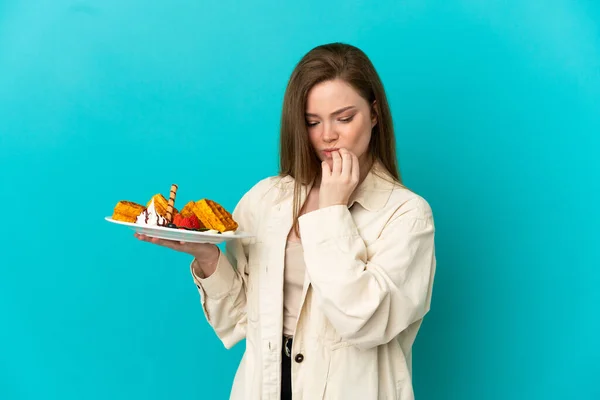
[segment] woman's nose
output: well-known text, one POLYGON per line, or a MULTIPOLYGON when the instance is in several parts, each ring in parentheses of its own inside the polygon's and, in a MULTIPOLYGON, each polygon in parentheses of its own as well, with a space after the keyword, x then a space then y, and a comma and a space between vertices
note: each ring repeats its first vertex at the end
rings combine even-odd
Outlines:
POLYGON ((333 124, 328 123, 324 123, 326 124, 323 124, 323 131, 322 136, 324 141, 329 142, 333 141, 337 139, 338 135, 333 124))

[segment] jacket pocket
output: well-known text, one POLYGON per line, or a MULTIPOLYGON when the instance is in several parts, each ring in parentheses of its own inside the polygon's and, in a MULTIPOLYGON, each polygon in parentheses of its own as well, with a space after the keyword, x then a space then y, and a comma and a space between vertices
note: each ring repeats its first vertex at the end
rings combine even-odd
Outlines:
POLYGON ((344 341, 332 324, 331 324, 326 316, 318 307, 317 301, 312 304, 312 313, 317 321, 318 336, 325 347, 332 351, 344 347, 350 346, 350 344, 344 341))

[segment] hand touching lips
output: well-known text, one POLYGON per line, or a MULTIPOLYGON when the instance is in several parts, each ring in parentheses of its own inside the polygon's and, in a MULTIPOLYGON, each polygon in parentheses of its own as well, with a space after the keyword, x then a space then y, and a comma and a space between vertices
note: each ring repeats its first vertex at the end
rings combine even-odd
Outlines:
POLYGON ((343 148, 338 150, 328 149, 325 152, 329 151, 332 162, 331 167, 327 161, 322 161, 322 174, 319 198, 319 208, 322 208, 334 205, 347 205, 350 198, 359 181, 360 173, 359 161, 356 155, 343 148))

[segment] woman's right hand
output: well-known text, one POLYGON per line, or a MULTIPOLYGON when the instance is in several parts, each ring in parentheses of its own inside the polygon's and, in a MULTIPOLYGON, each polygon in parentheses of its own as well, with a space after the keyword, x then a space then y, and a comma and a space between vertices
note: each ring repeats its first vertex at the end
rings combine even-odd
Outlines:
POLYGON ((156 238, 141 234, 135 232, 134 236, 140 240, 161 246, 169 248, 176 251, 188 254, 194 257, 206 277, 210 276, 215 271, 220 253, 219 249, 216 245, 207 243, 192 243, 181 241, 176 241, 156 238))

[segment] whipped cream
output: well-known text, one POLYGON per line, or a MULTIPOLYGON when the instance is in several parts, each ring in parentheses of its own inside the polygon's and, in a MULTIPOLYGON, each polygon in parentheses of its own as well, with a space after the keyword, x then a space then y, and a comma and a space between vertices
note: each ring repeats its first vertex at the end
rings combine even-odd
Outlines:
POLYGON ((227 231, 226 231, 221 234, 225 235, 235 235, 235 231, 231 230, 227 231))
POLYGON ((149 206, 137 217, 136 222, 137 224, 157 226, 163 226, 167 225, 167 220, 157 212, 154 204, 154 200, 152 200, 149 206))

